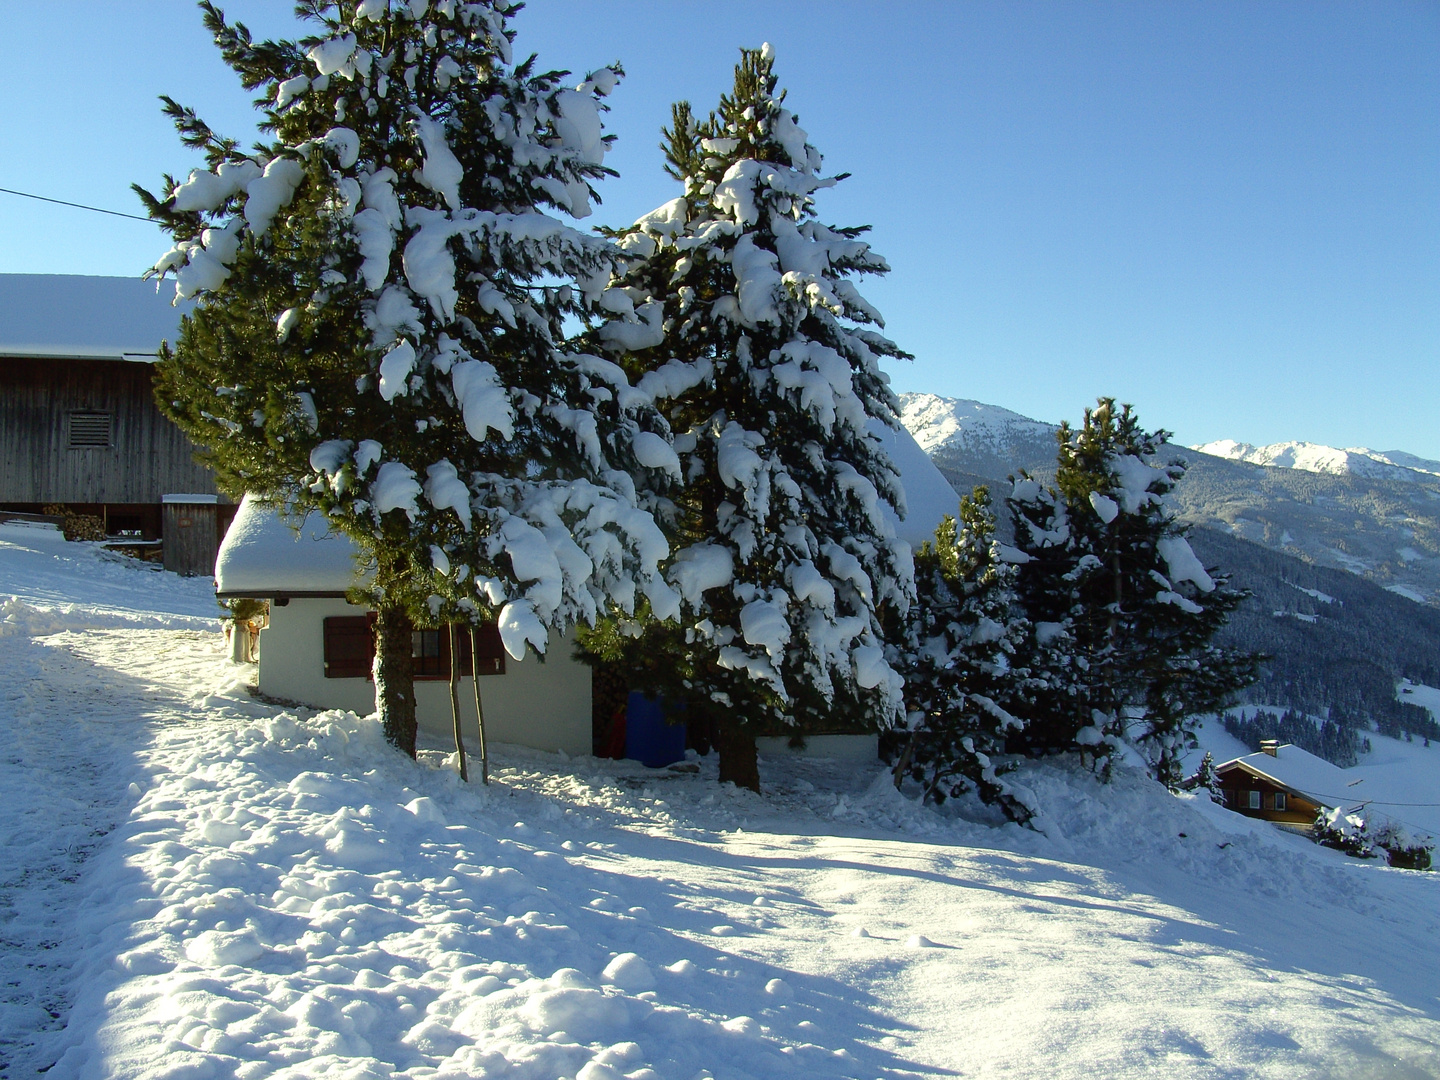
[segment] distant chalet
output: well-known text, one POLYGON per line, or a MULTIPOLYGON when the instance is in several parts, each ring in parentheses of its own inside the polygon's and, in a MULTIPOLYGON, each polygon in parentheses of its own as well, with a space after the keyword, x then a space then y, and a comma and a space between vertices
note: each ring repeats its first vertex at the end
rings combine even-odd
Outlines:
POLYGON ((0 274, 0 512, 38 514, 53 506, 101 520, 108 542, 144 554, 160 553, 166 568, 185 574, 211 574, 219 540, 235 509, 217 492, 212 473, 195 461, 196 446, 157 409, 152 370, 162 341, 176 342, 181 316, 191 305, 172 306, 173 289, 156 290, 154 283, 131 278, 0 274))
POLYGON ((1260 752, 1226 762, 1216 769, 1224 795, 1224 806, 1247 816, 1293 826, 1311 826, 1322 809, 1328 811, 1347 803, 1347 789, 1353 785, 1353 776, 1329 762, 1291 744, 1263 743, 1260 752))

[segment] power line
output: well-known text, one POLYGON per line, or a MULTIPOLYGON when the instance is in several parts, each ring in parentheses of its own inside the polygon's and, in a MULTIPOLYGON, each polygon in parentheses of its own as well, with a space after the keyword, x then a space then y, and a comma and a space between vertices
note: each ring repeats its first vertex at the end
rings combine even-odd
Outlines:
POLYGON ((149 218, 57 199, 11 189, 0 187, 1 192, 47 202, 109 215, 156 224, 149 218))
MULTIPOLYGON (((1424 803, 1392 802, 1377 800, 1364 800, 1365 804, 1381 806, 1430 807, 1438 807, 1440 803, 1424 803)), ((1348 801, 1349 797, 1329 795, 1322 793, 1310 793, 1319 797, 1335 799, 1341 802, 1348 801)))

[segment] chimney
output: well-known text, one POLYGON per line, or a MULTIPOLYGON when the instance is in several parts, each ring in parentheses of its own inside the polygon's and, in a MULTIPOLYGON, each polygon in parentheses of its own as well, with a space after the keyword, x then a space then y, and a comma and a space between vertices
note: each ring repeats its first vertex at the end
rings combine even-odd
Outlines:
POLYGON ((1279 744, 1278 740, 1260 740, 1260 751, 1273 757, 1278 757, 1279 744))

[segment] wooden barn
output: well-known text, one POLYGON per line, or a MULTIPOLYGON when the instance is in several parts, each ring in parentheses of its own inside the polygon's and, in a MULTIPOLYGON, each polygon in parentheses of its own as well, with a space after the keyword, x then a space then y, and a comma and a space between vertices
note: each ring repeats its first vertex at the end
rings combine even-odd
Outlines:
POLYGON ((98 519, 107 538, 137 550, 158 549, 167 569, 186 574, 211 574, 218 543, 235 509, 217 491, 211 473, 194 461, 196 446, 159 412, 153 396, 153 367, 161 341, 176 339, 182 310, 170 304, 171 289, 158 295, 153 284, 137 279, 62 275, 0 275, 0 512, 42 513, 49 506, 98 519))
POLYGON ((1345 802, 1353 779, 1340 768, 1291 744, 1263 743, 1261 752, 1226 762, 1215 769, 1224 791, 1224 802, 1228 808, 1245 815, 1292 826, 1311 826, 1322 809, 1328 811, 1345 802))

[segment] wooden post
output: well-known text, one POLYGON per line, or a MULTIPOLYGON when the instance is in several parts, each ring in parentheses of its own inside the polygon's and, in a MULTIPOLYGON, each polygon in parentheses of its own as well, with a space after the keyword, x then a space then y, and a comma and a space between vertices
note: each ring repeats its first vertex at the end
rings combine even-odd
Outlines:
POLYGON ((475 626, 471 623, 469 631, 472 653, 472 680, 478 724, 482 782, 488 785, 489 780, 488 767, 488 752, 479 680, 479 666, 478 638, 475 626))
MULTIPOLYGON (((456 750, 458 755, 460 778, 468 783, 468 770, 462 732, 458 688, 460 660, 458 631, 455 623, 448 623, 449 643, 449 690, 452 713, 453 731, 456 750)), ((472 643, 472 673, 475 669, 475 660, 472 643)))

